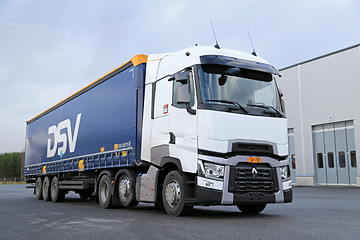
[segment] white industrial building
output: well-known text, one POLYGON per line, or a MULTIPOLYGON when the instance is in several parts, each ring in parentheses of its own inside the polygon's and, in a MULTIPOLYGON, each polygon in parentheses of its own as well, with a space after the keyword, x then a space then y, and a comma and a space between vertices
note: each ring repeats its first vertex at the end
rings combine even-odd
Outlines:
POLYGON ((288 120, 290 162, 293 182, 299 186, 313 186, 330 185, 355 186, 360 187, 360 161, 356 156, 360 149, 360 43, 353 46, 284 68, 280 70, 282 77, 277 79, 279 87, 283 92, 286 105, 286 113, 288 120))

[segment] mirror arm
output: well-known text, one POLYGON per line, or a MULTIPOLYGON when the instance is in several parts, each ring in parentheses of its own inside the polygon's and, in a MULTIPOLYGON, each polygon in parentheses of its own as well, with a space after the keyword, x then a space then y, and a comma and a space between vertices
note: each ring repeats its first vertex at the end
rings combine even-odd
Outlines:
POLYGON ((189 103, 187 104, 186 105, 187 109, 186 107, 187 112, 191 115, 196 115, 196 110, 195 110, 191 108, 189 103))

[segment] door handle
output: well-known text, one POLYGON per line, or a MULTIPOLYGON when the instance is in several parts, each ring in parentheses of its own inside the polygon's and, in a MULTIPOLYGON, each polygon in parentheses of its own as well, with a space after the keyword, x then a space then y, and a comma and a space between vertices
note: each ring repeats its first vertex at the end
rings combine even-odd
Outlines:
POLYGON ((173 132, 169 132, 170 135, 170 139, 169 144, 176 144, 176 138, 173 132))

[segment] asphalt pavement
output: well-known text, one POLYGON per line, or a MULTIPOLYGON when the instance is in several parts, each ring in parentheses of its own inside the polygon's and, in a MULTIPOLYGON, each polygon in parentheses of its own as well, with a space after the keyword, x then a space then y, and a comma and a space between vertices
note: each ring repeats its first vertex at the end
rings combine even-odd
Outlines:
POLYGON ((92 201, 88 200, 81 200, 77 194, 69 193, 63 203, 46 202, 42 200, 36 200, 32 189, 25 189, 25 185, 0 185, 0 240, 33 239, 61 240, 74 239, 80 240, 87 239, 204 239, 302 239, 360 239, 360 188, 330 188, 298 187, 294 188, 294 202, 287 204, 271 204, 260 214, 251 216, 240 213, 235 206, 195 207, 191 215, 183 217, 176 217, 168 216, 164 210, 155 209, 152 204, 143 204, 131 209, 103 209, 92 201))

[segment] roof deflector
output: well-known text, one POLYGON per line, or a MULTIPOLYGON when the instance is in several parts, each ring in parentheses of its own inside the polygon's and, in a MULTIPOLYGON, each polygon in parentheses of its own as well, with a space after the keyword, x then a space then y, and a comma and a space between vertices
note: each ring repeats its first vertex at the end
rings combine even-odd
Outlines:
POLYGON ((235 58, 236 57, 231 57, 215 55, 206 55, 200 57, 201 64, 214 64, 230 66, 248 69, 275 74, 279 76, 281 76, 279 71, 274 67, 271 65, 264 63, 247 60, 235 58))

